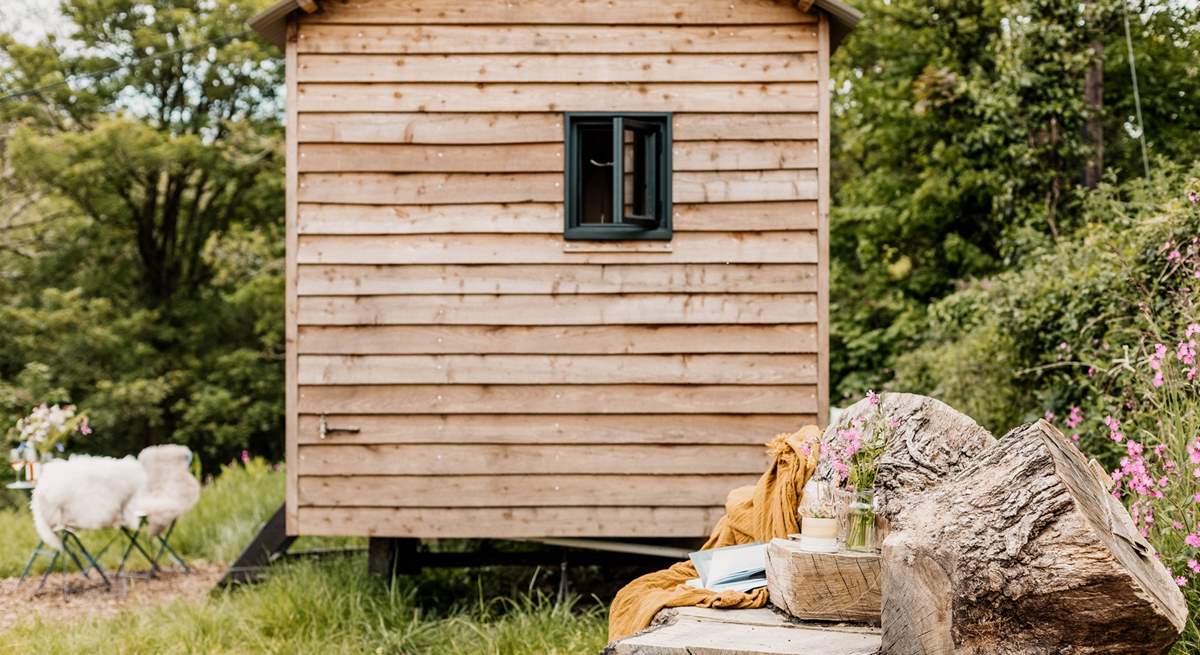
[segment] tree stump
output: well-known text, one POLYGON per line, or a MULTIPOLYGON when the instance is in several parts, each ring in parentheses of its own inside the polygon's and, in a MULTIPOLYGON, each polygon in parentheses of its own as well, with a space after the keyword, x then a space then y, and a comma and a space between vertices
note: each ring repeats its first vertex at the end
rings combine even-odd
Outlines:
MULTIPOLYGON (((923 492, 945 481, 955 473, 971 464, 977 455, 995 444, 995 438, 972 419, 940 401, 926 396, 903 393, 886 393, 881 395, 878 409, 864 398, 844 411, 837 422, 828 427, 822 437, 823 447, 836 439, 838 429, 847 427, 857 418, 869 419, 873 412, 880 411, 895 423, 879 462, 876 484, 876 501, 880 517, 890 520, 902 509, 908 496, 923 492)), ((835 473, 824 462, 818 472, 822 479, 833 479, 835 473)))
POLYGON ((881 612, 880 557, 873 553, 844 552, 836 553, 817 553, 801 550, 797 542, 784 539, 774 539, 767 547, 767 573, 769 597, 772 604, 798 619, 871 623, 879 625, 881 612))
POLYGON ((1185 625, 1187 608, 1183 597, 1150 545, 1139 536, 1125 508, 1114 498, 1081 453, 1052 426, 1041 421, 1013 430, 962 472, 902 508, 883 547, 883 652, 892 655, 941 653, 1004 655, 1134 653, 1162 653, 1169 649, 1185 625))

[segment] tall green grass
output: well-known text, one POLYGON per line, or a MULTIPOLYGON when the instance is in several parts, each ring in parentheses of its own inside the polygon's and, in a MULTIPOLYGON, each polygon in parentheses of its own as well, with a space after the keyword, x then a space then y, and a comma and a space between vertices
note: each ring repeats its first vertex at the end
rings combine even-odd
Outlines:
POLYGON ((339 653, 519 654, 530 653, 561 654, 596 653, 606 642, 606 620, 602 608, 579 609, 573 602, 557 603, 550 596, 534 593, 511 599, 470 599, 445 613, 421 609, 421 586, 405 578, 390 585, 369 576, 362 556, 297 562, 284 566, 261 585, 217 594, 203 602, 181 602, 148 611, 130 610, 110 619, 92 620, 65 628, 36 622, 19 626, 0 636, 0 642, 15 652, 62 653, 112 652, 153 655, 184 653, 339 653))
MULTIPOLYGON (((606 614, 602 603, 583 605, 572 597, 560 603, 544 590, 554 586, 525 570, 432 570, 388 584, 367 574, 364 554, 314 560, 300 560, 276 567, 264 583, 152 609, 130 608, 110 618, 88 620, 66 626, 34 620, 0 633, 0 652, 73 653, 105 652, 155 655, 185 653, 427 653, 434 655, 543 653, 553 655, 597 652, 606 642, 606 614)), ((185 557, 226 562, 235 557, 283 499, 284 475, 261 462, 226 467, 204 489, 199 503, 179 524, 174 542, 185 557)), ((16 576, 37 541, 27 507, 0 509, 0 576, 16 576)), ((361 544, 361 540, 308 539, 300 548, 361 544)), ((110 535, 98 532, 83 536, 89 547, 101 545, 110 535)), ((115 564, 115 548, 104 555, 104 561, 115 564)))

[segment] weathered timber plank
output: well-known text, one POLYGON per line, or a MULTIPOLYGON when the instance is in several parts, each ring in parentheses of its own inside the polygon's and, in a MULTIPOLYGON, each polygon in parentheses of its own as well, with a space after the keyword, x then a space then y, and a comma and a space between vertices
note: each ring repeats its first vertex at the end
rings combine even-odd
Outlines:
POLYGON ((514 235, 486 234, 459 234, 449 238, 442 235, 301 235, 297 256, 299 264, 564 264, 649 263, 654 264, 753 263, 772 263, 791 264, 816 262, 817 237, 815 231, 784 232, 682 233, 675 236, 663 252, 647 252, 635 250, 604 252, 573 252, 565 249, 561 235, 528 234, 514 235))
POLYGON ((482 508, 387 508, 299 507, 299 525, 305 535, 451 538, 605 537, 698 537, 707 535, 723 513, 723 507, 553 507, 482 508))
POLYGON ((722 112, 741 113, 778 112, 782 113, 815 112, 818 108, 817 84, 809 82, 788 83, 633 83, 525 84, 503 83, 470 84, 458 83, 425 83, 419 84, 303 83, 299 84, 298 111, 351 112, 470 112, 657 111, 722 112))
POLYGON ((399 24, 589 24, 611 25, 632 24, 640 25, 717 24, 809 24, 816 22, 815 15, 799 11, 791 3, 774 0, 739 0, 727 3, 698 3, 688 0, 577 0, 566 6, 558 0, 526 0, 508 3, 464 4, 459 0, 341 0, 336 3, 326 3, 323 11, 306 17, 306 23, 399 24))
POLYGON ((802 550, 797 542, 784 539, 773 539, 767 547, 767 575, 770 600, 773 605, 801 620, 817 620, 879 623, 881 614, 880 557, 874 553, 860 553, 845 551, 838 553, 815 553, 802 550))
POLYGON ((665 82, 816 82, 817 53, 800 54, 747 54, 738 56, 699 54, 535 54, 382 55, 360 54, 338 55, 311 54, 300 56, 298 74, 300 82, 388 82, 411 83, 436 82, 592 83, 665 82))
MULTIPOLYGON (((332 144, 318 143, 300 145, 299 164, 300 172, 436 173, 521 173, 561 172, 564 167, 562 144, 423 145, 419 144, 332 144)), ((816 141, 725 141, 677 142, 673 147, 672 164, 675 171, 777 170, 816 168, 816 141)))
POLYGON ((708 414, 616 415, 542 415, 534 416, 493 414, 481 415, 371 415, 331 414, 326 417, 328 426, 356 428, 358 432, 332 433, 320 440, 319 415, 301 415, 298 433, 301 444, 349 444, 460 443, 589 444, 606 446, 616 444, 671 444, 690 445, 707 444, 762 445, 774 434, 793 432, 803 426, 815 424, 815 416, 806 414, 721 415, 708 414))
POLYGON ((301 506, 367 507, 432 507, 619 506, 667 506, 704 507, 722 505, 731 489, 754 484, 760 473, 742 475, 548 475, 445 475, 432 479, 426 476, 301 476, 299 480, 299 501, 301 506))
MULTIPOLYGON (((305 143, 460 144, 561 143, 564 137, 561 113, 320 113, 306 112, 298 115, 298 141, 305 143)), ((817 113, 746 114, 678 113, 673 116, 673 139, 676 143, 690 141, 751 140, 815 140, 819 131, 817 113)))
MULTIPOLYGON (((563 227, 562 203, 522 203, 508 204, 482 203, 462 205, 394 205, 304 204, 299 206, 298 227, 300 234, 348 235, 353 234, 443 234, 466 233, 511 234, 561 234, 563 227)), ((784 202, 700 204, 675 204, 673 210, 673 230, 678 233, 687 232, 770 231, 815 230, 817 226, 816 203, 812 201, 784 202)))
POLYGON ((506 54, 543 53, 547 54, 614 53, 790 53, 817 52, 816 25, 671 25, 667 26, 563 25, 478 26, 474 25, 357 25, 315 24, 304 22, 299 26, 298 51, 302 54, 459 54, 482 53, 506 54))
POLYGON ((304 445, 299 449, 300 476, 394 476, 510 475, 515 474, 545 475, 574 474, 582 475, 681 474, 760 474, 769 462, 763 445, 705 445, 702 449, 692 445, 616 445, 600 448, 590 445, 496 445, 421 444, 417 445, 304 445))
POLYGON ((636 413, 733 414, 814 413, 816 409, 816 386, 671 385, 373 385, 369 386, 300 386, 299 391, 299 412, 307 414, 406 414, 627 414, 636 413))
POLYGON ((700 608, 665 609, 657 618, 653 627, 641 633, 618 641, 605 650, 605 655, 873 655, 878 652, 881 642, 878 631, 817 624, 798 624, 788 622, 767 609, 737 610, 719 610, 700 608))
POLYGON ((302 326, 299 331, 298 352, 302 354, 333 354, 356 355, 387 354, 572 354, 593 355, 696 353, 816 353, 816 325, 704 325, 654 326, 620 325, 592 326, 508 326, 500 327, 469 325, 363 326, 302 326))
POLYGON ((816 355, 802 354, 573 355, 526 354, 522 355, 493 354, 489 355, 463 354, 459 355, 301 355, 299 359, 299 383, 315 385, 353 384, 666 384, 683 383, 706 384, 816 384, 816 355))
POLYGON ((696 295, 628 294, 624 295, 517 295, 320 297, 299 297, 299 323, 305 325, 425 325, 429 324, 490 325, 597 325, 620 324, 638 325, 699 324, 794 324, 815 322, 816 300, 813 294, 716 294, 696 295))
MULTIPOLYGON (((300 175, 299 200, 306 203, 344 203, 349 199, 366 204, 427 204, 563 202, 563 175, 559 173, 422 173, 400 174, 374 173, 308 173, 300 175)), ((673 201, 680 203, 740 203, 815 200, 817 195, 817 177, 815 169, 790 170, 703 172, 678 172, 673 175, 673 201)))

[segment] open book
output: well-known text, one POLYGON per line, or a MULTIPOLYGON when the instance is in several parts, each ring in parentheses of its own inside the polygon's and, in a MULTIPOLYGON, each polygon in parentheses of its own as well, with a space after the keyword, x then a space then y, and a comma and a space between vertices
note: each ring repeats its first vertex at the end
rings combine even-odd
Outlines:
POLYGON ((766 562, 766 543, 757 543, 693 552, 689 556, 700 577, 689 580, 687 584, 693 587, 717 591, 731 590, 745 592, 767 585, 765 570, 766 562))

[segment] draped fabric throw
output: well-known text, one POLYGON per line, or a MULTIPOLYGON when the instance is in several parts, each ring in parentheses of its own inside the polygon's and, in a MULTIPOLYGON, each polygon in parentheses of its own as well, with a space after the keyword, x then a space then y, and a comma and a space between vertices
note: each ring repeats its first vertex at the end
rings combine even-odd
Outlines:
MULTIPOLYGON (((805 484, 817 469, 821 431, 815 426, 808 426, 795 433, 777 435, 767 446, 772 463, 755 485, 734 489, 727 497, 725 514, 717 524, 704 549, 768 541, 774 538, 784 538, 799 531, 797 512, 805 484)), ((729 609, 757 608, 766 605, 768 593, 765 587, 746 593, 732 591, 716 592, 688 587, 686 581, 699 576, 690 562, 680 562, 667 569, 639 577, 618 592, 612 604, 609 622, 609 640, 614 641, 647 628, 656 614, 664 608, 692 606, 729 609)))

